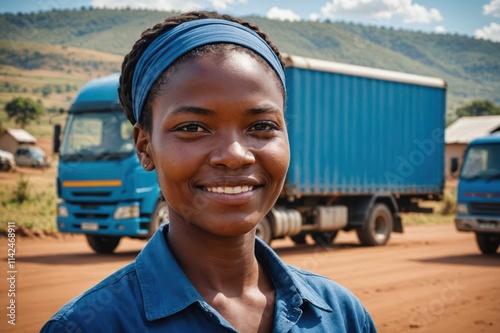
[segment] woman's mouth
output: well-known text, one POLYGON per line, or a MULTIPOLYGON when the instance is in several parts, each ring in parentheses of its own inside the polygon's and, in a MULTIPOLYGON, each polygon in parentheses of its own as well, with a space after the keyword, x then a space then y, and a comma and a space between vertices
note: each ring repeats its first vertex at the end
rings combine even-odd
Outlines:
POLYGON ((217 186, 203 187, 203 190, 209 192, 213 193, 230 194, 237 194, 244 193, 252 191, 254 187, 252 186, 242 185, 244 186, 217 186))

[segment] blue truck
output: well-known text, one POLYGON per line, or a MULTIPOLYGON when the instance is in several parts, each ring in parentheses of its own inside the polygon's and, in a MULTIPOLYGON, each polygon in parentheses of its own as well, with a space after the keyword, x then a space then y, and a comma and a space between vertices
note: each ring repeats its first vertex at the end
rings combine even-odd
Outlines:
MULTIPOLYGON (((469 143, 464 154, 463 164, 460 171, 457 195, 457 213, 455 219, 456 230, 475 233, 478 247, 483 254, 495 254, 500 246, 500 133, 495 133, 487 137, 477 138, 469 143)), ((455 173, 458 169, 458 160, 454 157, 451 164, 451 171, 455 173)))
POLYGON ((117 246, 121 238, 125 236, 148 239, 163 219, 167 219, 168 211, 166 204, 160 200, 160 190, 155 173, 146 172, 141 166, 136 155, 133 139, 133 128, 123 114, 123 110, 118 102, 117 87, 120 74, 113 74, 106 77, 90 81, 78 93, 68 112, 62 143, 59 139, 61 131, 60 125, 55 125, 54 138, 54 151, 59 153, 58 174, 56 184, 58 197, 63 200, 57 205, 57 227, 59 231, 71 233, 84 233, 91 248, 98 253, 111 253, 117 246))
MULTIPOLYGON (((306 243, 306 237, 312 237, 317 244, 326 245, 332 243, 338 231, 356 230, 360 243, 369 246, 386 244, 392 232, 404 232, 399 212, 424 211, 418 204, 419 200, 440 200, 444 186, 444 135, 446 82, 441 79, 286 55, 287 93, 286 114, 291 148, 291 162, 284 189, 274 207, 258 226, 257 235, 269 244, 273 239, 289 237, 297 244, 306 243)), ((61 201, 58 206, 57 225, 60 232, 84 233, 91 247, 97 252, 113 252, 122 236, 146 238, 168 217, 167 204, 158 199, 160 192, 154 172, 148 173, 142 169, 134 152, 131 127, 122 115, 117 94, 118 74, 90 81, 81 89, 70 109, 61 147, 57 188, 61 201)), ((55 130, 54 147, 59 148, 60 127, 55 130)))

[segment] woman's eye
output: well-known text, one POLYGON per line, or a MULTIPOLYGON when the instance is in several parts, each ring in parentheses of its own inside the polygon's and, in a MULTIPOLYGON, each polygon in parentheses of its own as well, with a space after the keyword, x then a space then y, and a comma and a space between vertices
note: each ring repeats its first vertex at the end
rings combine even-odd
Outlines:
POLYGON ((190 133, 197 132, 206 132, 206 130, 204 128, 197 124, 186 124, 188 125, 181 126, 177 128, 178 131, 185 132, 192 132, 190 133))
POLYGON ((252 131, 270 131, 277 130, 278 128, 275 123, 269 122, 264 122, 256 124, 249 129, 252 131))

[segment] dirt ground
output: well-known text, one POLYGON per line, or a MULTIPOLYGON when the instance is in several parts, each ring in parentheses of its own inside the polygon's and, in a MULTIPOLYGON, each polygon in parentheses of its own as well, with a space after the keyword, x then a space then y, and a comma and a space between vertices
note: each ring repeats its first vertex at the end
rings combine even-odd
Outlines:
MULTIPOLYGON (((483 256, 479 254, 472 234, 458 232, 450 225, 407 227, 404 234, 394 234, 387 246, 372 248, 360 247, 353 233, 341 233, 332 247, 325 249, 312 244, 294 247, 289 240, 274 240, 273 247, 285 262, 322 274, 344 285, 359 297, 372 315, 380 332, 500 332, 500 254, 492 256, 483 256)), ((117 269, 132 261, 144 245, 144 241, 124 239, 114 255, 94 255, 81 236, 68 236, 61 239, 37 239, 17 238, 16 243, 16 326, 7 324, 7 296, 9 285, 7 281, 7 243, 5 238, 0 239, 1 276, 0 285, 1 305, 0 332, 37 332, 46 320, 66 302, 92 286, 117 269)))

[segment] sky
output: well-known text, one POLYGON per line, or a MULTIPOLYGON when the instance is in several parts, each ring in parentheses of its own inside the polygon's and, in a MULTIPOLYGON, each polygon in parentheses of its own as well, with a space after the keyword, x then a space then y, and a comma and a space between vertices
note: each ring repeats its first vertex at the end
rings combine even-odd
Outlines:
POLYGON ((421 31, 433 33, 446 33, 463 35, 500 42, 500 0, 0 0, 0 13, 34 12, 57 9, 79 8, 83 6, 114 8, 121 8, 125 7, 183 11, 196 9, 215 10, 237 16, 256 15, 273 19, 295 21, 301 20, 308 21, 342 21, 389 27, 414 31, 421 31))

